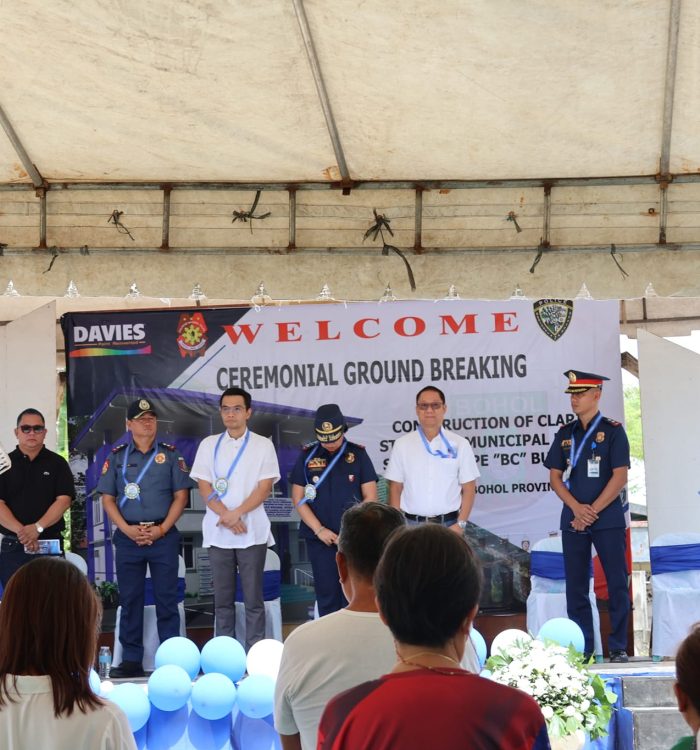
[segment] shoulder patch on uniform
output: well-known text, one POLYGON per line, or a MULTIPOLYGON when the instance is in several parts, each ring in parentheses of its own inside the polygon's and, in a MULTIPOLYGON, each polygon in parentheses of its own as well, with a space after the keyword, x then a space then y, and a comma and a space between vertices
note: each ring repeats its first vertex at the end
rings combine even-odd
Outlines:
POLYGON ((112 448, 112 453, 116 453, 115 454, 124 449, 127 447, 128 443, 122 443, 112 448))
POLYGON ((178 466, 181 471, 185 473, 189 473, 189 469, 186 463, 184 458, 181 456, 179 457, 178 458, 178 466))
POLYGON ((109 469, 110 464, 110 460, 111 459, 107 458, 104 463, 101 472, 102 475, 106 474, 109 469))
POLYGON ((170 451, 176 451, 176 447, 173 445, 165 442, 159 441, 159 444, 165 448, 170 451))
POLYGON ((604 417, 604 421, 612 426, 617 427, 621 426, 620 422, 613 419, 612 418, 604 417))

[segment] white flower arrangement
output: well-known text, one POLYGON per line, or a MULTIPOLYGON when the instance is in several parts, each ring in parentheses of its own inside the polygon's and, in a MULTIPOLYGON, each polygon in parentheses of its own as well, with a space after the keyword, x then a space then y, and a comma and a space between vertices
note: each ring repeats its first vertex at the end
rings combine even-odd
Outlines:
POLYGON ((532 639, 523 632, 523 638, 510 643, 506 650, 495 653, 487 661, 486 668, 491 671, 490 679, 514 687, 532 696, 538 703, 545 718, 550 737, 562 737, 572 735, 579 731, 587 732, 592 740, 607 735, 607 729, 617 697, 615 693, 606 689, 605 683, 599 675, 589 671, 582 655, 572 647, 566 648, 549 641, 545 643, 532 639))

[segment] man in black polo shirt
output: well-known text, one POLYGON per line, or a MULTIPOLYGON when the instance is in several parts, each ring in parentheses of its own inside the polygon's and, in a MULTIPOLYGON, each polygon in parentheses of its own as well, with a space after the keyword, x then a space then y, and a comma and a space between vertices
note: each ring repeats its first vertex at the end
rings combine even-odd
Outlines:
POLYGON ((9 454, 12 464, 11 468, 0 476, 0 532, 3 536, 0 546, 0 581, 4 587, 13 573, 21 566, 34 558, 24 550, 37 551, 39 539, 60 539, 64 527, 63 516, 75 495, 74 480, 66 459, 44 447, 46 432, 44 417, 37 409, 28 408, 19 414, 15 431, 18 444, 16 449, 9 454))

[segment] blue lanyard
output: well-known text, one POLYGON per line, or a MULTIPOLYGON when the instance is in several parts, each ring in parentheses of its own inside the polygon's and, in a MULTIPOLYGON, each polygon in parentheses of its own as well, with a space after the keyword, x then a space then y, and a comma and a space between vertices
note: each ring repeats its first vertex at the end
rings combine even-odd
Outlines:
MULTIPOLYGON (((573 429, 572 432, 570 457, 570 465, 572 472, 579 460, 582 452, 588 440, 602 419, 602 413, 599 412, 597 416, 592 423, 584 435, 578 450, 576 450, 576 444, 573 429)), ((566 485, 569 489, 569 480, 567 480, 566 485)), ((595 444, 593 443, 591 448, 595 449, 595 444)))
MULTIPOLYGON (((134 483, 135 484, 140 486, 140 483, 147 471, 153 462, 157 453, 157 439, 154 443, 151 456, 138 475, 134 483)), ((130 449, 132 444, 131 441, 127 444, 122 470, 122 475, 125 487, 129 483, 126 476, 127 472, 128 460, 130 449)), ((123 507, 127 499, 125 493, 121 498, 119 502, 120 507, 123 507)), ((138 499, 140 503, 141 500, 139 493, 138 499)))
POLYGON ((418 428, 418 432, 421 438, 426 451, 431 455, 441 458, 457 458, 457 451, 447 440, 441 427, 439 431, 439 434, 448 452, 446 453, 441 450, 437 449, 434 452, 430 447, 429 443, 420 425, 418 428))
MULTIPOLYGON (((225 478, 227 482, 229 481, 247 447, 250 437, 250 430, 246 430, 246 435, 242 445, 236 456, 232 462, 225 478)), ((225 432, 219 436, 215 447, 213 463, 214 474, 217 475, 216 466, 217 458, 221 442, 227 433, 225 432)), ((222 497, 218 492, 214 491, 207 500, 208 502, 216 497, 222 497)), ((224 497, 227 493, 228 487, 223 494, 224 497)), ((216 475, 214 479, 219 478, 216 475)))
MULTIPOLYGON (((330 464, 325 469, 314 486, 317 490, 325 480, 335 465, 344 453, 348 445, 347 441, 344 441, 342 446, 334 457, 330 464)), ((321 446, 318 442, 307 458, 304 464, 304 472, 306 483, 309 484, 307 469, 308 464, 321 446)), ((297 507, 309 501, 307 498, 303 498, 297 505, 297 507)))

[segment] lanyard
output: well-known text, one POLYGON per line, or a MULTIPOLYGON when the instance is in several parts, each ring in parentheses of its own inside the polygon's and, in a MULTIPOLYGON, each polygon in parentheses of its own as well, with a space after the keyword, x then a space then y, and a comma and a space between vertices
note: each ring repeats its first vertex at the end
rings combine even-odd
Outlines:
MULTIPOLYGON (((140 483, 149 468, 153 462, 157 453, 157 441, 155 441, 152 451, 152 455, 143 467, 137 477, 134 483, 127 482, 127 470, 129 454, 132 443, 128 443, 126 448, 122 470, 122 475, 125 487, 129 484, 135 484, 138 490, 140 490, 140 483)), ((125 493, 121 498, 119 504, 121 508, 128 499, 125 493)), ((140 501, 140 492, 139 493, 136 498, 140 501)))
MULTIPOLYGON (((602 418, 602 413, 599 412, 597 416, 593 421, 586 432, 577 451, 576 448, 576 443, 573 429, 572 431, 570 459, 570 467, 569 476, 577 464, 584 448, 588 440, 599 424, 602 418)), ((569 488, 569 480, 568 476, 565 485, 569 488)), ((595 444, 593 444, 592 448, 595 448, 595 444)))
MULTIPOLYGON (((330 464, 325 469, 314 486, 316 490, 318 489, 325 480, 335 465, 344 453, 347 447, 347 441, 344 441, 342 446, 334 457, 330 464)), ((318 442, 307 458, 304 464, 304 473, 307 486, 310 484, 308 477, 307 470, 308 464, 321 446, 318 442)), ((296 505, 298 506, 308 502, 309 498, 305 497, 296 505)))
POLYGON ((433 451, 430 447, 429 443, 423 431, 422 427, 418 426, 418 432, 421 438, 425 449, 430 455, 442 458, 457 458, 457 451, 447 440, 441 427, 439 431, 439 434, 448 452, 446 453, 439 449, 433 451))
MULTIPOLYGON (((222 492, 214 491, 206 501, 208 502, 217 497, 221 498, 227 494, 228 488, 228 483, 230 479, 245 451, 250 438, 250 430, 246 430, 246 436, 240 449, 231 464, 225 478, 226 482, 226 489, 222 492)), ((214 473, 217 476, 216 466, 218 454, 221 442, 227 433, 225 432, 219 436, 215 447, 213 463, 214 473)))

